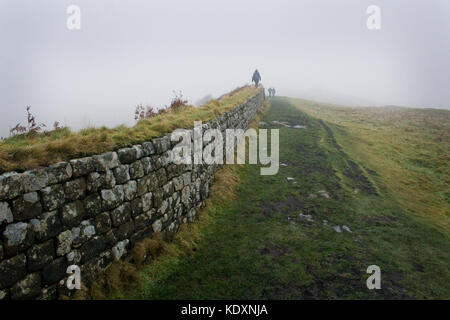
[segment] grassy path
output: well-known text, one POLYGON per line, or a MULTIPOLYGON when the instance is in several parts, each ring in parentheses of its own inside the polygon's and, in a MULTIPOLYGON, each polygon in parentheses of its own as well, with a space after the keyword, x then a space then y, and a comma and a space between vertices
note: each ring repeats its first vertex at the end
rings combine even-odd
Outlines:
POLYGON ((269 124, 267 128, 280 128, 280 161, 285 164, 276 176, 259 176, 259 166, 247 165, 238 170, 241 181, 236 190, 236 199, 229 203, 212 208, 207 226, 200 228, 200 238, 194 251, 190 254, 167 257, 161 262, 147 266, 140 274, 140 286, 127 298, 148 299, 239 299, 396 298, 450 298, 449 277, 449 236, 413 219, 397 204, 382 185, 376 185, 373 178, 378 172, 360 166, 343 151, 333 135, 334 127, 327 122, 310 117, 295 107, 287 99, 275 98, 263 121, 269 124), (366 288, 366 268, 373 264, 380 266, 382 274, 382 289, 374 292, 366 288), (305 125, 306 129, 296 129, 272 124, 273 120, 284 121, 294 125, 305 125), (334 231, 335 226, 340 226, 342 233, 334 231), (311 215, 311 221, 304 215, 302 219, 298 214, 311 215), (352 232, 342 230, 345 224, 352 232), (294 181, 288 181, 286 177, 293 177, 294 181))

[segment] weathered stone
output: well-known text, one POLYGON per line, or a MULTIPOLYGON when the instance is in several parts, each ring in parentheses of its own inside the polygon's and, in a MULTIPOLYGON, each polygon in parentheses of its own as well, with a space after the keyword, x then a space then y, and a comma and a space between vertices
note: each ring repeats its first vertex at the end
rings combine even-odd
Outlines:
POLYGON ((88 174, 95 171, 97 163, 97 161, 92 157, 84 157, 86 158, 75 159, 70 161, 73 171, 73 177, 77 177, 88 174))
POLYGON ((86 220, 81 222, 80 226, 75 228, 72 228, 72 232, 73 242, 74 246, 78 246, 80 244, 85 242, 91 238, 96 234, 95 226, 88 220, 86 220))
POLYGON ((34 219, 29 222, 33 227, 36 237, 38 241, 44 241, 59 234, 62 230, 62 224, 60 219, 56 211, 51 211, 41 215, 41 219, 34 219))
POLYGON ((117 151, 118 156, 121 163, 122 164, 129 164, 134 162, 137 160, 136 149, 132 148, 124 148, 117 151))
POLYGON ((147 156, 155 154, 155 149, 152 143, 153 142, 145 142, 141 145, 143 146, 144 156, 147 156))
POLYGON ((11 298, 14 300, 22 300, 31 299, 37 296, 41 293, 41 279, 39 273, 33 273, 28 275, 23 279, 14 285, 11 289, 11 298))
POLYGON ((44 267, 52 261, 55 255, 54 240, 50 240, 41 244, 37 244, 31 247, 27 252, 28 270, 32 272, 39 270, 44 267))
POLYGON ((174 186, 172 181, 167 182, 162 188, 163 189, 164 197, 166 198, 172 195, 175 191, 174 186))
POLYGON ((22 179, 22 175, 15 172, 8 172, 0 176, 0 200, 12 199, 20 195, 23 191, 22 179))
POLYGON ((111 170, 107 170, 104 172, 100 172, 102 173, 96 172, 91 173, 88 175, 87 184, 87 190, 90 192, 95 192, 99 190, 104 188, 108 188, 108 189, 112 188, 116 185, 116 181, 113 173, 111 170))
POLYGON ((25 250, 31 246, 33 240, 34 234, 33 230, 32 225, 22 222, 7 225, 3 233, 3 241, 5 253, 9 256, 13 256, 20 252, 25 250))
POLYGON ((66 230, 58 235, 57 238, 57 245, 56 254, 59 256, 63 256, 70 252, 72 246, 73 238, 71 230, 66 230))
POLYGON ((39 190, 46 187, 48 184, 48 176, 46 170, 36 169, 34 170, 27 171, 22 174, 22 179, 23 189, 25 193, 26 193, 39 190))
POLYGON ((80 176, 80 178, 68 181, 65 183, 64 188, 65 196, 68 201, 72 201, 80 199, 85 197, 86 193, 86 182, 84 178, 80 176))
POLYGON ((134 223, 135 222, 131 220, 119 226, 119 227, 114 233, 117 238, 117 239, 122 240, 130 237, 133 233, 135 229, 134 223))
POLYGON ((148 192, 149 187, 151 179, 150 176, 146 176, 142 178, 137 180, 137 195, 140 196, 148 192))
POLYGON ((167 167, 171 162, 171 155, 170 151, 166 151, 168 152, 164 152, 160 157, 159 160, 161 164, 161 167, 167 167))
POLYGON ((131 218, 131 205, 128 201, 117 208, 111 211, 111 214, 110 214, 112 222, 114 227, 117 227, 122 224, 130 220, 131 218))
POLYGON ((181 201, 185 206, 190 207, 191 203, 190 194, 191 196, 191 191, 190 186, 186 186, 182 191, 181 197, 181 201))
POLYGON ((152 224, 153 231, 156 232, 160 232, 162 229, 162 223, 161 219, 157 220, 152 224))
POLYGON ((66 257, 67 262, 69 265, 78 264, 81 260, 81 252, 78 250, 73 250, 67 254, 66 257))
POLYGON ((162 168, 158 170, 157 169, 156 174, 158 182, 158 186, 163 186, 167 181, 167 177, 165 168, 162 168))
POLYGON ((143 177, 144 175, 144 168, 141 161, 140 160, 130 164, 129 169, 130 178, 133 179, 138 179, 143 177))
POLYGON ((124 240, 119 242, 112 248, 112 253, 114 257, 116 260, 120 260, 120 259, 123 255, 127 253, 127 247, 129 243, 129 240, 127 239, 124 240))
POLYGON ((135 229, 139 231, 140 230, 147 228, 150 224, 150 222, 152 214, 153 211, 148 211, 147 213, 141 214, 137 216, 136 217, 134 221, 135 221, 135 229))
POLYGON ((82 201, 76 201, 68 204, 63 207, 61 217, 62 215, 62 222, 65 227, 74 227, 78 225, 83 219, 85 216, 85 208, 82 201))
POLYGON ((6 290, 0 290, 0 301, 5 300, 7 300, 8 296, 8 290, 4 289, 6 290))
POLYGON ((146 158, 142 158, 141 161, 144 170, 144 174, 146 175, 153 171, 153 167, 151 159, 148 157, 144 157, 146 158))
POLYGON ((132 180, 133 181, 130 181, 126 184, 123 187, 125 200, 130 201, 134 199, 137 195, 137 185, 136 181, 132 180))
POLYGON ((150 192, 145 194, 142 197, 142 207, 144 212, 145 212, 149 211, 152 207, 152 204, 153 194, 150 192))
POLYGON ((164 136, 164 137, 153 139, 152 142, 154 146, 157 153, 160 154, 161 154, 169 150, 170 146, 170 141, 168 136, 164 136))
POLYGON ((4 251, 3 249, 3 245, 0 240, 0 261, 3 260, 4 251))
POLYGON ((159 217, 160 216, 164 215, 167 211, 169 207, 169 203, 168 200, 164 200, 161 205, 158 209, 157 213, 159 217))
POLYGON ((102 200, 99 194, 95 193, 90 195, 83 200, 85 209, 86 209, 86 217, 90 218, 94 217, 102 211, 102 200))
POLYGON ((57 209, 64 205, 65 201, 65 197, 64 190, 62 185, 57 184, 45 188, 40 191, 41 196, 45 211, 52 211, 57 209))
POLYGON ((110 230, 111 228, 111 220, 109 215, 108 212, 103 212, 95 217, 95 221, 94 225, 96 230, 98 234, 102 234, 110 230))
POLYGON ((53 284, 59 281, 65 277, 67 268, 68 267, 67 262, 65 257, 61 257, 61 258, 56 259, 43 269, 42 274, 43 279, 42 279, 44 284, 53 284))
POLYGON ((161 205, 163 200, 164 200, 164 196, 162 190, 158 189, 153 192, 153 207, 154 207, 158 208, 161 205))
POLYGON ((177 177, 173 179, 173 183, 174 185, 175 191, 179 191, 182 190, 184 185, 183 184, 183 178, 181 177, 177 177))
POLYGON ((6 202, 0 202, 0 226, 4 223, 9 223, 13 222, 13 215, 10 208, 9 204, 6 202))
POLYGON ((139 198, 135 198, 131 203, 132 212, 132 216, 135 217, 143 212, 143 204, 142 199, 140 196, 139 198))
POLYGON ((102 207, 103 211, 107 211, 117 207, 118 206, 124 201, 124 194, 123 187, 122 185, 118 185, 111 189, 102 190, 101 192, 102 202, 102 207))
POLYGON ((88 261, 98 256, 99 255, 108 248, 109 241, 103 236, 95 236, 95 237, 84 244, 83 245, 80 249, 81 255, 81 262, 83 263, 88 261))
POLYGON ((127 165, 121 165, 114 169, 114 173, 117 185, 118 184, 123 184, 129 181, 130 179, 129 170, 129 166, 127 165))
POLYGON ((191 178, 191 173, 189 172, 187 172, 182 175, 183 181, 184 186, 187 186, 191 184, 192 183, 191 178))
POLYGON ((105 171, 116 168, 120 165, 120 162, 118 156, 116 152, 107 152, 100 155, 94 156, 95 163, 95 167, 97 171, 105 171))
POLYGON ((25 254, 20 254, 7 260, 0 262, 0 289, 7 287, 9 287, 16 282, 25 276, 27 271, 26 268, 26 258, 25 254))
POLYGON ((135 145, 131 148, 134 148, 136 151, 136 159, 141 159, 144 155, 144 151, 142 146, 140 145, 135 145))
POLYGON ((82 274, 84 275, 83 279, 87 284, 95 280, 95 276, 100 273, 104 271, 109 266, 110 266, 114 259, 112 252, 110 250, 100 253, 95 257, 91 259, 84 264, 81 269, 82 274))
POLYGON ((51 165, 47 168, 46 169, 48 177, 48 181, 49 185, 65 182, 66 181, 72 177, 72 168, 70 164, 66 162, 60 162, 53 165, 51 165))
MULTIPOLYGON (((13 213, 15 221, 22 221, 31 219, 41 214, 42 208, 37 192, 31 192, 19 197, 13 201, 13 213)), ((1 211, 1 204, 0 209, 1 211)))

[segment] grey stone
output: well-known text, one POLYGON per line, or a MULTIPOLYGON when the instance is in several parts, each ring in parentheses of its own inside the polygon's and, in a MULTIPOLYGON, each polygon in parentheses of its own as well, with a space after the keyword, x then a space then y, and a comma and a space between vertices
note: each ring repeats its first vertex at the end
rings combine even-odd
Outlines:
POLYGON ((22 179, 23 189, 25 193, 26 193, 39 190, 46 187, 48 184, 48 176, 46 170, 36 169, 34 170, 27 171, 22 174, 22 179))
POLYGON ((127 239, 124 240, 119 242, 112 248, 112 253, 114 257, 116 260, 120 260, 121 257, 127 253, 127 247, 129 243, 129 240, 127 239))
POLYGON ((127 165, 121 165, 114 169, 114 173, 117 185, 118 184, 123 184, 129 181, 130 179, 129 170, 129 166, 127 165))
POLYGON ((106 189, 101 191, 102 203, 102 207, 103 211, 107 211, 117 207, 118 206, 124 201, 124 195, 123 186, 121 185, 117 185, 119 186, 116 186, 112 189, 106 189))
POLYGON ((149 186, 151 182, 151 178, 150 176, 146 176, 142 178, 137 180, 137 195, 142 195, 148 192, 149 186))
POLYGON ((306 221, 311 222, 313 221, 312 216, 313 215, 305 214, 300 213, 298 217, 299 220, 302 221, 306 221))
POLYGON ((107 152, 100 155, 98 155, 94 156, 95 163, 95 167, 97 171, 105 171, 116 168, 120 165, 120 162, 118 156, 116 152, 107 152))
POLYGON ((28 275, 23 279, 14 285, 11 289, 11 298, 14 300, 24 300, 31 299, 37 296, 41 293, 41 278, 39 273, 33 273, 28 275))
POLYGON ((42 274, 43 279, 43 283, 47 285, 56 283, 62 279, 66 276, 66 272, 68 265, 65 257, 61 257, 61 258, 56 259, 43 269, 42 274))
POLYGON ((93 226, 89 220, 84 220, 86 221, 82 221, 79 227, 75 227, 71 229, 72 236, 72 240, 73 246, 75 246, 76 247, 92 238, 96 233, 94 225, 93 226))
POLYGON ((181 201, 186 207, 190 207, 191 203, 190 194, 191 194, 191 190, 189 186, 185 186, 183 190, 182 189, 181 197, 181 201))
POLYGON ((61 216, 62 218, 62 222, 65 227, 74 227, 78 225, 83 219, 85 216, 85 208, 82 201, 76 201, 68 204, 63 207, 61 216))
POLYGON ((155 154, 155 149, 152 143, 153 142, 145 142, 141 145, 143 146, 144 156, 147 156, 155 154))
POLYGON ((137 198, 135 198, 131 203, 132 212, 132 216, 135 217, 143 212, 143 202, 141 197, 137 198))
POLYGON ((184 186, 187 186, 191 184, 192 183, 191 178, 191 173, 189 172, 187 172, 182 175, 183 181, 184 186))
POLYGON ((153 231, 156 232, 160 232, 162 229, 162 224, 161 219, 157 220, 152 224, 153 231))
POLYGON ((81 176, 80 178, 68 181, 65 183, 64 188, 65 196, 67 200, 72 201, 80 199, 86 196, 86 188, 87 188, 85 179, 81 176))
POLYGON ((158 189, 153 192, 152 191, 153 197, 153 207, 154 207, 158 208, 162 203, 162 202, 164 199, 162 190, 158 189))
POLYGON ((102 212, 102 200, 99 194, 95 193, 90 195, 83 200, 85 209, 86 209, 86 213, 85 211, 86 216, 91 218, 102 212))
POLYGON ((95 236, 95 237, 84 244, 83 245, 80 249, 81 255, 81 263, 84 263, 99 256, 100 254, 108 248, 109 244, 109 242, 106 236, 95 236))
POLYGON ((55 254, 54 240, 50 240, 41 244, 37 244, 31 247, 27 252, 28 270, 32 272, 36 271, 41 269, 51 262, 54 258, 55 254))
POLYGON ((169 207, 169 203, 168 200, 164 200, 161 205, 158 209, 157 213, 159 217, 160 216, 164 215, 167 211, 169 207))
POLYGON ((347 226, 345 225, 341 227, 343 228, 342 229, 350 233, 352 233, 351 229, 347 226))
POLYGON ((167 182, 162 188, 164 193, 164 197, 166 198, 172 195, 175 191, 174 186, 172 181, 167 182))
POLYGON ((131 148, 134 148, 136 151, 136 159, 141 159, 144 155, 144 151, 142 146, 140 145, 135 145, 131 148))
POLYGON ((73 171, 73 177, 78 177, 89 174, 90 173, 95 171, 97 163, 96 159, 92 157, 84 157, 86 158, 75 159, 70 161, 73 171))
POLYGON ((0 225, 2 225, 4 223, 9 223, 13 222, 13 217, 12 212, 8 203, 6 202, 0 202, 0 225))
POLYGON ((340 226, 333 226, 334 231, 338 232, 339 233, 343 232, 342 231, 340 226))
POLYGON ((20 254, 9 259, 0 262, 0 289, 4 288, 9 287, 25 276, 27 271, 26 266, 26 258, 25 254, 20 254))
POLYGON ((150 157, 144 157, 146 158, 142 158, 141 161, 144 170, 144 174, 146 175, 153 171, 153 167, 152 162, 150 157))
POLYGON ((160 154, 161 154, 167 151, 170 147, 170 140, 168 136, 164 136, 164 137, 153 139, 152 142, 154 146, 157 153, 160 154))
POLYGON ((81 254, 79 250, 74 250, 70 252, 66 255, 66 258, 67 262, 69 265, 78 264, 81 260, 81 254))
POLYGON ((144 175, 144 168, 142 162, 139 160, 135 162, 131 164, 130 163, 129 170, 130 178, 133 179, 138 179, 143 177, 144 175))
POLYGON ((149 211, 152 207, 152 202, 153 194, 150 192, 145 194, 142 197, 142 208, 144 212, 145 212, 149 211))
POLYGON ((22 175, 15 172, 8 172, 0 176, 0 200, 12 199, 20 195, 23 191, 22 179, 22 175))
POLYGON ((52 211, 57 209, 64 205, 65 201, 65 197, 64 190, 62 185, 57 184, 45 188, 40 191, 41 196, 45 211, 52 211))
POLYGON ((137 185, 136 181, 132 180, 133 181, 130 181, 126 184, 123 187, 125 200, 130 201, 134 199, 136 197, 137 193, 137 185))
POLYGON ((34 235, 32 225, 21 222, 16 223, 7 225, 3 233, 3 239, 4 249, 7 255, 10 256, 14 255, 30 247, 32 243, 34 235))
POLYGON ((182 190, 184 185, 183 184, 183 178, 181 177, 177 177, 173 179, 173 182, 175 190, 178 191, 182 190))
POLYGON ((158 182, 158 186, 163 186, 167 181, 167 177, 165 168, 162 168, 158 170, 157 169, 156 174, 158 182))
POLYGON ((130 220, 131 218, 131 204, 127 202, 117 208, 111 211, 110 215, 114 227, 117 227, 122 224, 130 220))
POLYGON ((111 220, 108 212, 103 212, 95 217, 95 221, 94 223, 96 231, 100 234, 101 234, 105 233, 111 229, 111 220))
MULTIPOLYGON (((13 201, 13 210, 14 220, 18 221, 22 221, 31 219, 41 214, 42 212, 42 207, 40 201, 39 196, 37 192, 31 192, 19 197, 13 201)), ((1 204, 0 209, 1 211, 1 204)))
POLYGON ((44 241, 50 238, 54 237, 62 231, 62 224, 60 219, 56 211, 47 212, 42 214, 40 219, 34 219, 29 222, 33 227, 36 237, 38 241, 44 241))
POLYGON ((324 190, 321 190, 316 193, 320 194, 318 195, 325 198, 330 198, 330 197, 329 193, 324 190))
POLYGON ((137 160, 136 149, 132 148, 122 148, 117 151, 118 156, 121 163, 122 164, 129 164, 134 162, 137 160))
POLYGON ((101 189, 105 188, 109 189, 114 187, 116 185, 116 181, 113 173, 111 170, 107 170, 104 172, 94 172, 89 174, 87 180, 87 190, 90 192, 95 192, 101 189))
POLYGON ((66 162, 60 162, 53 165, 51 165, 47 168, 46 169, 48 177, 48 182, 50 185, 64 182, 71 178, 72 176, 72 168, 70 164, 66 162))
POLYGON ((134 221, 132 220, 131 220, 119 226, 119 227, 114 233, 118 240, 123 240, 130 237, 133 233, 135 229, 134 221))
POLYGON ((57 238, 57 243, 56 254, 59 256, 63 256, 70 252, 72 246, 73 238, 71 230, 66 230, 58 235, 57 238))

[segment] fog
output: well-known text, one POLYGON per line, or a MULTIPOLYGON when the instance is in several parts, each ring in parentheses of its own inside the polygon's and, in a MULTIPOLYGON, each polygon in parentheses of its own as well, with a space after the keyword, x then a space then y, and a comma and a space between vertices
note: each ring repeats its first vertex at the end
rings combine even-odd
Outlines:
POLYGON ((450 2, 446 0, 421 1, 405 0, 250 0, 188 0, 70 0, 0 0, 0 136, 7 136, 10 128, 19 122, 26 123, 25 106, 30 105, 38 121, 50 125, 56 120, 75 129, 91 126, 134 124, 134 107, 138 104, 160 107, 169 104, 174 90, 181 91, 192 104, 210 94, 215 97, 249 82, 254 68, 259 69, 264 87, 276 87, 277 94, 350 105, 397 105, 419 107, 450 108, 450 2), (381 8, 381 30, 368 30, 366 8, 373 3, 381 8), (81 10, 81 30, 68 30, 66 8, 72 4, 78 5, 81 10))

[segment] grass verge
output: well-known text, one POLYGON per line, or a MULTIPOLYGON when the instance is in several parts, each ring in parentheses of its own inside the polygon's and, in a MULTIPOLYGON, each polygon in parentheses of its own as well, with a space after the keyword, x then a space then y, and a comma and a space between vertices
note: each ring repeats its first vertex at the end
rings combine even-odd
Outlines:
POLYGON ((195 120, 208 121, 230 110, 258 92, 262 87, 245 86, 228 93, 197 108, 192 106, 184 106, 155 117, 139 121, 134 127, 128 127, 123 125, 115 128, 108 128, 104 127, 84 129, 77 132, 72 132, 67 128, 54 130, 47 133, 28 135, 17 135, 0 142, 0 173, 16 170, 21 171, 72 159, 97 154, 143 142, 170 132, 178 128, 191 128, 195 120))

